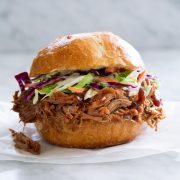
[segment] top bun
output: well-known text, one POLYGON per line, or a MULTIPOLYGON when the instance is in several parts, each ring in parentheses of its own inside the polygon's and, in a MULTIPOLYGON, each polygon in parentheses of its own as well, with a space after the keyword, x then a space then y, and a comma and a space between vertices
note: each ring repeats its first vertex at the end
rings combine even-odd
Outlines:
POLYGON ((61 71, 64 70, 81 70, 96 69, 106 67, 117 67, 132 70, 139 68, 144 66, 143 62, 138 52, 128 43, 122 39, 115 35, 109 32, 94 32, 92 33, 86 33, 70 35, 65 36, 58 38, 53 42, 51 43, 45 48, 40 51, 34 60, 30 72, 30 76, 34 77, 41 74, 45 74, 57 70, 61 71))

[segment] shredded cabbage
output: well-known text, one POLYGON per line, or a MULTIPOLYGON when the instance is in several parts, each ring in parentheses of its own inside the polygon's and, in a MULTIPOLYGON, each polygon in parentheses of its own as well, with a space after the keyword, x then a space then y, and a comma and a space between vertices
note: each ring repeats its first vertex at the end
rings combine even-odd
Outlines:
POLYGON ((43 95, 43 94, 47 94, 51 92, 51 90, 53 90, 56 86, 56 84, 52 84, 54 85, 49 85, 40 90, 39 89, 39 93, 43 95))
POLYGON ((144 86, 145 96, 148 96, 151 90, 152 86, 151 84, 148 85, 145 80, 144 82, 144 86))
POLYGON ((57 75, 64 76, 62 75, 66 75, 72 72, 73 71, 67 70, 63 70, 65 71, 54 71, 47 74, 43 74, 33 79, 31 79, 35 82, 43 82, 41 81, 47 80, 57 75))
POLYGON ((90 84, 92 81, 94 77, 91 73, 87 73, 89 74, 85 75, 81 81, 80 80, 76 86, 75 84, 75 87, 80 88, 82 88, 88 84, 90 84))
POLYGON ((112 73, 108 75, 96 70, 92 71, 83 71, 83 73, 80 71, 74 71, 76 72, 70 71, 56 71, 45 74, 40 75, 34 79, 30 79, 27 73, 25 72, 15 76, 19 84, 22 92, 27 90, 25 88, 29 87, 26 94, 26 99, 29 100, 33 97, 33 104, 36 104, 39 98, 43 99, 51 95, 55 92, 60 91, 69 94, 73 93, 67 87, 85 88, 89 88, 84 97, 84 101, 85 100, 94 96, 97 94, 98 90, 109 87, 121 87, 125 90, 127 90, 130 96, 134 96, 138 94, 140 86, 142 87, 145 93, 145 96, 148 96, 151 91, 153 85, 155 88, 155 92, 156 94, 159 87, 158 80, 154 78, 150 75, 142 76, 140 83, 138 79, 140 74, 145 70, 143 69, 138 69, 133 71, 127 70, 123 72, 118 72, 112 73), (96 79, 95 75, 105 77, 110 77, 114 80, 111 82, 100 82, 96 79), (29 83, 35 86, 24 86, 29 83), (150 82, 144 81, 146 79, 150 82))
POLYGON ((39 94, 38 96, 39 92, 36 88, 35 90, 35 94, 33 100, 33 104, 36 104, 38 100, 39 94))
POLYGON ((70 78, 70 79, 71 80, 67 79, 67 83, 66 84, 63 80, 62 83, 61 83, 60 81, 57 87, 56 86, 55 90, 60 91, 61 91, 71 86, 72 86, 77 83, 81 81, 85 76, 81 76, 77 77, 73 78, 74 77, 70 78), (61 84, 60 86, 60 82, 61 84))
POLYGON ((97 93, 98 92, 93 89, 89 89, 86 93, 84 97, 84 100, 91 98, 97 94, 97 93))
POLYGON ((100 82, 99 85, 103 88, 109 87, 108 86, 108 84, 104 82, 100 82))
POLYGON ((128 85, 132 85, 137 86, 138 82, 137 84, 137 79, 139 75, 142 71, 138 70, 133 70, 135 71, 130 72, 132 71, 128 71, 117 73, 116 72, 115 79, 117 80, 123 84, 128 85))
POLYGON ((31 81, 27 72, 23 72, 17 75, 15 75, 15 77, 18 83, 21 90, 22 91, 26 90, 25 89, 25 84, 30 83, 31 83, 31 81))
POLYGON ((140 86, 135 87, 137 88, 128 88, 128 93, 129 91, 128 95, 131 96, 129 97, 137 95, 139 91, 140 87, 140 86))
POLYGON ((129 84, 133 85, 131 84, 136 84, 137 83, 137 79, 139 75, 141 72, 138 72, 138 70, 134 70, 136 71, 133 71, 125 78, 121 81, 121 83, 129 85, 129 84))
POLYGON ((70 77, 63 81, 61 81, 57 83, 56 82, 56 87, 53 89, 47 94, 41 99, 43 99, 47 97, 52 95, 54 92, 61 91, 65 91, 68 87, 72 86, 80 81, 85 77, 83 76, 70 76, 70 77))
POLYGON ((130 71, 127 71, 123 72, 115 73, 115 79, 119 81, 120 82, 121 82, 132 72, 130 71))

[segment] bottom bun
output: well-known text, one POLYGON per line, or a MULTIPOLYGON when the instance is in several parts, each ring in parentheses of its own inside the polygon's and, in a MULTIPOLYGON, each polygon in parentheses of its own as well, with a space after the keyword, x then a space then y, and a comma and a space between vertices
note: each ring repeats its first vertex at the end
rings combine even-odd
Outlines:
POLYGON ((63 147, 80 148, 85 148, 89 149, 100 148, 117 145, 126 143, 131 141, 141 132, 141 128, 142 123, 128 120, 115 121, 103 122, 98 122, 90 120, 83 121, 80 125, 76 126, 76 128, 72 128, 72 124, 65 124, 62 129, 58 128, 58 130, 51 121, 47 119, 43 119, 41 120, 37 120, 35 124, 38 131, 44 139, 52 144, 58 145, 63 147))

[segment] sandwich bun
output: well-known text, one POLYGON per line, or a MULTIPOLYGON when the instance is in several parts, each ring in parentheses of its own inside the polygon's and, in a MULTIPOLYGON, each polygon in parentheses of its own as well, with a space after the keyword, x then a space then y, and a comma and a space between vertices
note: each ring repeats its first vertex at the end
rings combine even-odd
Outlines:
POLYGON ((61 130, 56 128, 50 120, 46 119, 38 119, 35 124, 38 131, 45 140, 52 144, 58 145, 63 147, 80 148, 90 148, 90 149, 107 147, 126 143, 132 141, 136 136, 140 134, 142 129, 141 128, 142 122, 138 122, 131 120, 126 120, 122 119, 121 121, 97 122, 98 121, 87 120, 82 122, 82 125, 80 125, 74 129, 71 125, 65 125, 61 130))
POLYGON ((37 56, 34 60, 30 72, 30 76, 33 77, 43 74, 58 70, 58 71, 69 70, 82 70, 97 69, 105 67, 117 67, 132 70, 139 68, 144 66, 143 62, 138 52, 128 43, 122 39, 115 35, 109 32, 96 32, 92 33, 86 33, 70 35, 65 36, 58 38, 40 51, 37 56))

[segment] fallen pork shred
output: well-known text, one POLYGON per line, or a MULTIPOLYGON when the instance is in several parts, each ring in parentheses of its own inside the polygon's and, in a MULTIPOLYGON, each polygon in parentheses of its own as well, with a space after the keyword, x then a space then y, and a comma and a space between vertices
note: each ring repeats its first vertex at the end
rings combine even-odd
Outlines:
POLYGON ((25 151, 29 152, 36 155, 40 154, 41 150, 41 148, 40 144, 36 141, 34 141, 25 135, 21 132, 17 132, 11 129, 9 129, 11 133, 16 148, 21 149, 25 151))

